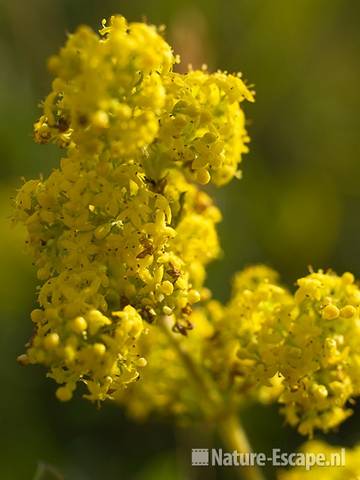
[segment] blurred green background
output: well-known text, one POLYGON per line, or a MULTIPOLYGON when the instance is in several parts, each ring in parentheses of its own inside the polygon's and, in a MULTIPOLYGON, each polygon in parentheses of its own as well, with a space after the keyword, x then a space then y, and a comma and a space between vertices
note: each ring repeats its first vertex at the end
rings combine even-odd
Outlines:
MULTIPOLYGON (((292 286, 296 278, 305 274, 309 265, 360 274, 359 242, 360 178, 360 93, 360 2, 353 0, 202 0, 195 1, 149 0, 0 0, 0 222, 0 319, 0 374, 1 384, 0 407, 0 480, 31 480, 39 460, 53 464, 70 480, 149 480, 234 478, 230 470, 190 469, 190 447, 204 447, 209 439, 193 430, 175 431, 169 423, 155 418, 145 425, 137 425, 126 419, 116 407, 107 404, 100 410, 79 398, 65 405, 54 400, 54 387, 41 368, 22 368, 14 362, 31 332, 29 313, 34 303, 36 282, 31 262, 23 253, 21 232, 9 226, 10 198, 21 179, 48 173, 60 158, 56 148, 35 145, 32 140, 32 125, 39 112, 36 105, 49 89, 49 78, 45 66, 47 57, 61 46, 67 33, 83 22, 97 29, 101 19, 120 12, 131 21, 143 20, 167 26, 167 38, 181 56, 185 65, 207 63, 210 69, 240 70, 257 91, 257 103, 246 107, 252 152, 243 159, 243 179, 214 192, 224 216, 220 231, 224 256, 209 268, 209 284, 219 299, 227 298, 231 274, 249 263, 265 262, 280 271, 284 282, 292 286)), ((275 408, 247 412, 246 419, 256 451, 277 447, 292 450, 303 441, 299 436, 284 426, 275 408)), ((350 445, 359 440, 360 410, 330 437, 331 441, 350 445)))

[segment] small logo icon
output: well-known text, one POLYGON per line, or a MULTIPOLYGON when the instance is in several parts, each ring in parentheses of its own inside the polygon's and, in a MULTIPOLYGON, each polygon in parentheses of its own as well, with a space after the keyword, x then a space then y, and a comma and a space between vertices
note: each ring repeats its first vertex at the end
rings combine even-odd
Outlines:
POLYGON ((208 466, 209 464, 209 450, 207 449, 192 449, 192 465, 195 466, 208 466))

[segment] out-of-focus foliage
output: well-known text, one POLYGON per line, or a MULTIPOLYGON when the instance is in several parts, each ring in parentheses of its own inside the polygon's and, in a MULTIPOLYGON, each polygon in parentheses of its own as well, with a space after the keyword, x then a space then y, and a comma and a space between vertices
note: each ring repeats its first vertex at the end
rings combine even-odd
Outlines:
MULTIPOLYGON (((97 27, 98 19, 119 12, 134 22, 146 17, 154 24, 167 24, 167 37, 184 59, 198 67, 204 62, 212 69, 243 70, 256 87, 257 103, 247 109, 247 117, 252 119, 248 126, 252 140, 250 152, 242 166, 244 181, 234 181, 222 191, 215 190, 224 218, 219 231, 225 257, 210 268, 209 282, 218 296, 227 297, 230 275, 245 264, 259 262, 271 263, 287 281, 304 275, 306 264, 325 268, 331 265, 337 271, 351 270, 359 277, 360 269, 358 212, 359 208, 360 153, 358 88, 360 77, 360 31, 358 27, 360 4, 354 0, 305 0, 298 2, 283 0, 198 0, 179 2, 166 0, 138 1, 32 0, 0 0, 0 74, 1 236, 0 305, 1 309, 0 372, 3 387, 1 401, 0 478, 19 480, 32 477, 39 459, 58 465, 70 480, 93 480, 123 475, 127 478, 170 478, 179 467, 171 450, 175 441, 166 425, 142 428, 128 424, 115 408, 106 407, 96 413, 82 402, 64 407, 53 401, 51 389, 43 385, 42 374, 24 372, 14 361, 30 333, 26 316, 32 305, 36 283, 31 266, 22 252, 21 232, 11 229, 6 221, 10 213, 9 198, 14 185, 21 185, 20 176, 32 177, 40 173, 48 174, 58 161, 56 149, 51 146, 40 148, 33 144, 31 126, 38 115, 37 103, 47 92, 49 82, 44 61, 65 40, 65 33, 83 22, 97 27), (163 459, 151 460, 162 449, 167 452, 163 459), (144 446, 139 453, 139 437, 144 446)), ((256 427, 253 439, 256 450, 271 448, 276 440, 289 447, 299 444, 299 439, 282 428, 278 418, 267 411, 262 415, 247 415, 246 422, 256 427), (264 422, 271 427, 264 432, 264 422)), ((340 431, 336 443, 356 441, 358 418, 356 414, 340 431)), ((223 471, 224 479, 232 474, 223 471)))
POLYGON ((63 478, 61 474, 55 470, 52 466, 42 463, 40 463, 36 471, 35 476, 33 480, 63 480, 63 478))

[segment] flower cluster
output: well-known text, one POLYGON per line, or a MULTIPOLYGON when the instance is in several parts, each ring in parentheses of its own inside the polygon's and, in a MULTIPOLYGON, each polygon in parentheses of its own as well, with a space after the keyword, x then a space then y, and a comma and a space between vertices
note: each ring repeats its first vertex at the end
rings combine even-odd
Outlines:
POLYGON ((158 117, 163 108, 166 94, 164 86, 163 76, 169 73, 176 59, 169 46, 153 27, 140 23, 128 24, 123 17, 113 17, 109 27, 104 20, 100 36, 88 27, 80 27, 75 34, 71 35, 59 54, 50 58, 48 67, 55 78, 52 84, 52 91, 44 101, 44 114, 35 125, 35 139, 41 143, 54 142, 63 147, 75 142, 80 149, 93 153, 108 150, 113 157, 121 157, 123 161, 138 154, 140 149, 149 145, 154 139, 158 130, 158 117))
POLYGON ((331 272, 327 273, 320 271, 299 280, 295 298, 295 312, 289 323, 288 334, 281 352, 282 358, 281 372, 284 377, 285 390, 280 399, 284 406, 283 410, 290 425, 299 425, 300 433, 312 435, 313 429, 318 428, 326 431, 336 426, 351 414, 351 409, 347 406, 352 399, 360 394, 360 319, 359 315, 360 297, 360 289, 354 282, 353 274, 345 273, 340 277, 331 272))
POLYGON ((283 405, 282 410, 290 424, 297 427, 300 433, 311 436, 314 429, 328 430, 335 427, 351 414, 349 406, 353 398, 360 395, 360 355, 359 316, 360 292, 352 274, 346 273, 340 277, 331 272, 325 273, 320 271, 298 280, 298 288, 294 295, 277 284, 275 272, 260 266, 247 269, 235 277, 232 299, 219 316, 216 329, 220 332, 209 347, 218 353, 211 356, 219 384, 236 395, 244 393, 264 401, 277 400, 283 405))
POLYGON ((157 140, 150 150, 150 160, 155 161, 161 159, 166 162, 174 162, 180 165, 189 174, 190 178, 202 184, 206 184, 211 180, 218 185, 224 185, 236 175, 239 176, 238 165, 242 153, 247 152, 247 145, 248 139, 244 125, 244 114, 237 103, 245 98, 253 102, 253 95, 245 86, 240 77, 220 72, 210 75, 205 71, 190 71, 186 76, 174 73, 166 78, 165 84, 167 92, 164 111, 159 120, 160 127, 157 140))
POLYGON ((239 76, 218 72, 209 75, 206 71, 191 71, 185 75, 172 72, 172 66, 178 59, 154 27, 141 23, 127 24, 123 17, 112 17, 110 27, 104 22, 99 36, 88 27, 83 27, 70 37, 66 45, 57 56, 50 58, 49 67, 55 78, 52 91, 44 101, 44 114, 35 125, 35 139, 40 143, 54 142, 63 147, 75 144, 84 153, 109 155, 122 163, 134 158, 143 165, 150 178, 159 179, 166 168, 179 168, 201 184, 206 184, 212 179, 215 184, 224 184, 236 175, 242 153, 247 151, 248 138, 244 125, 244 115, 238 104, 245 99, 253 102, 253 94, 245 85, 239 76))
POLYGON ((277 283, 277 274, 272 270, 264 266, 256 266, 247 268, 236 274, 233 281, 232 296, 228 304, 222 307, 218 304, 215 319, 217 333, 209 344, 209 363, 218 384, 226 391, 232 391, 235 396, 241 397, 245 395, 256 396, 260 395, 259 388, 265 396, 264 386, 274 386, 278 384, 279 361, 278 354, 279 347, 286 333, 284 321, 293 304, 292 295, 277 283), (215 356, 210 354, 211 350, 216 352, 215 356))
POLYGON ((99 34, 84 26, 70 36, 64 48, 48 62, 54 77, 52 90, 43 103, 43 114, 35 126, 35 140, 40 143, 55 143, 65 152, 59 166, 48 177, 27 181, 16 196, 16 219, 26 226, 28 247, 34 259, 40 284, 38 298, 39 307, 31 313, 35 331, 20 362, 45 364, 59 385, 57 397, 68 401, 79 383, 85 384, 89 400, 117 399, 138 419, 159 411, 178 415, 180 419, 217 415, 240 406, 246 400, 279 401, 288 422, 303 434, 312 435, 314 429, 328 430, 340 424, 351 412, 348 405, 360 392, 360 291, 350 272, 340 276, 319 271, 299 280, 295 295, 278 283, 277 274, 265 266, 249 267, 234 277, 232 297, 226 305, 211 299, 211 293, 204 286, 206 265, 220 254, 216 225, 222 216, 209 195, 198 186, 211 182, 219 186, 240 175, 238 165, 248 142, 241 102, 254 97, 238 75, 202 70, 179 74, 172 70, 178 59, 155 27, 140 23, 128 24, 123 17, 113 17, 108 26, 104 20, 99 34), (134 382, 144 366, 142 382, 134 382), (203 305, 193 308, 202 299, 203 305))
POLYGON ((155 27, 140 23, 128 24, 123 17, 113 17, 108 27, 104 21, 99 35, 84 26, 72 34, 58 55, 50 59, 49 66, 54 76, 52 90, 43 103, 43 114, 35 126, 35 140, 40 143, 55 143, 65 151, 60 166, 46 178, 26 182, 16 196, 16 218, 26 226, 29 249, 34 259, 41 284, 38 297, 39 308, 32 312, 35 333, 29 342, 27 353, 19 357, 22 363, 41 363, 50 367, 49 375, 61 385, 56 392, 59 399, 68 401, 79 382, 86 385, 91 401, 116 397, 123 386, 139 377, 139 369, 146 365, 138 340, 146 333, 148 326, 163 316, 171 316, 174 330, 183 334, 193 327, 189 319, 194 304, 208 296, 204 285, 206 264, 218 256, 220 250, 215 225, 220 219, 220 213, 206 193, 199 190, 196 183, 223 183, 234 176, 247 140, 243 114, 239 104, 244 98, 251 100, 252 95, 240 78, 222 73, 193 72, 183 75, 173 73, 172 68, 177 59, 155 27))

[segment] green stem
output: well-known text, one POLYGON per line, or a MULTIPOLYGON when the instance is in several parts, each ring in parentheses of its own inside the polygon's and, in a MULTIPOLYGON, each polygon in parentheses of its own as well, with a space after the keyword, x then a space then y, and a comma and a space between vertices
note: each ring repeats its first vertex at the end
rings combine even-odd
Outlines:
MULTIPOLYGON (((235 450, 239 453, 251 453, 252 451, 248 438, 244 429, 235 413, 220 417, 219 412, 223 414, 226 408, 225 403, 222 397, 219 393, 213 381, 203 373, 193 359, 171 331, 166 318, 160 322, 160 326, 178 354, 200 394, 200 398, 206 402, 206 406, 205 419, 207 414, 211 416, 215 414, 218 419, 217 424, 217 429, 224 444, 228 448, 232 451, 235 450)), ((239 476, 245 480, 265 480, 258 466, 251 466, 238 468, 239 476)))
MULTIPOLYGON (((232 414, 223 419, 218 426, 218 430, 224 444, 228 448, 232 451, 234 450, 240 453, 251 453, 252 449, 244 429, 238 418, 235 414, 232 414)), ((254 465, 255 466, 243 466, 238 468, 239 476, 244 479, 249 480, 264 480, 264 476, 258 466, 254 465)))

